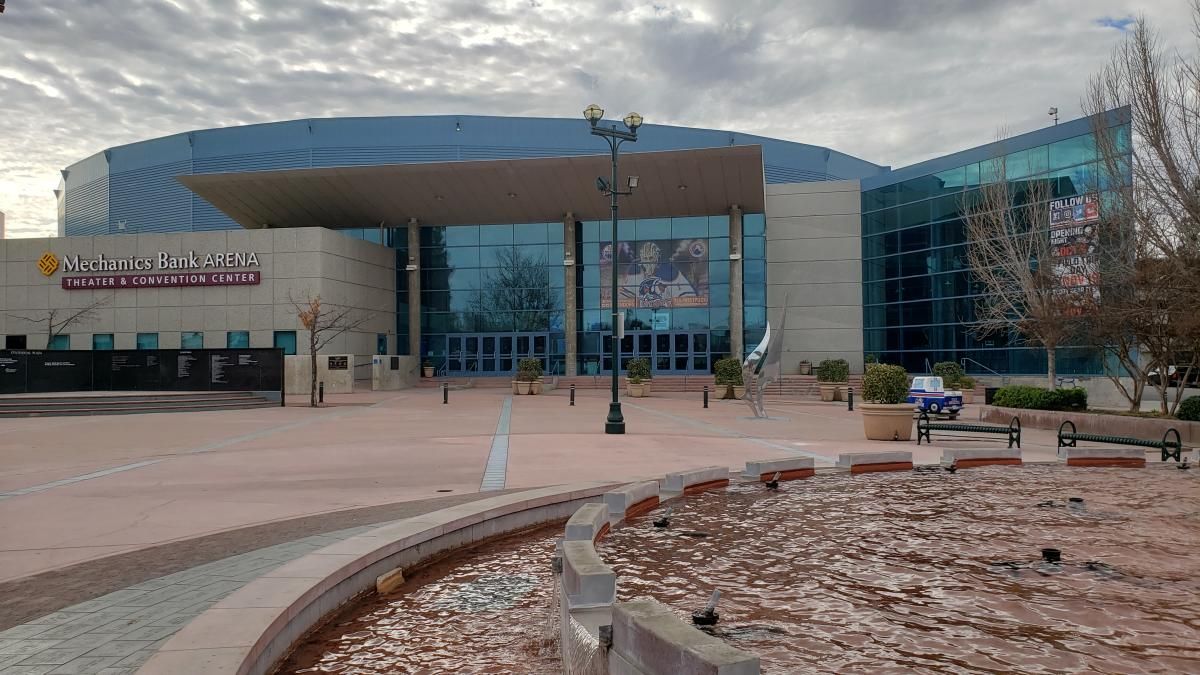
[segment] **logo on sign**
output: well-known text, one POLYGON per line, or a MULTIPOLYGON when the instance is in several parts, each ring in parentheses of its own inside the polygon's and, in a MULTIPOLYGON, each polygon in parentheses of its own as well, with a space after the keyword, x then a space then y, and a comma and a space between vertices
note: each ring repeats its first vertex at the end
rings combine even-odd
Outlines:
POLYGON ((50 252, 45 252, 38 260, 36 264, 38 269, 43 275, 48 277, 54 274, 59 269, 59 260, 50 252))

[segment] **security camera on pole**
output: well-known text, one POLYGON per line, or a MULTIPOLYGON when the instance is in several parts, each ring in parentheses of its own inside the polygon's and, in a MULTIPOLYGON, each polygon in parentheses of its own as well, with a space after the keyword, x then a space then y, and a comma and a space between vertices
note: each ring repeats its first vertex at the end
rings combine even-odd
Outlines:
POLYGON ((591 134, 605 139, 610 146, 612 162, 611 183, 602 177, 597 178, 597 187, 602 193, 611 196, 612 230, 612 272, 610 301, 612 313, 612 399, 604 430, 609 434, 623 434, 626 430, 619 400, 619 388, 620 352, 619 329, 620 315, 618 303, 618 195, 631 195, 638 184, 638 176, 628 177, 626 192, 617 189, 618 173, 618 153, 620 145, 625 141, 637 142, 637 130, 643 123, 643 117, 637 113, 630 113, 623 118, 627 131, 619 130, 615 124, 607 128, 598 125, 604 114, 604 110, 593 103, 585 109, 584 116, 591 125, 591 134))

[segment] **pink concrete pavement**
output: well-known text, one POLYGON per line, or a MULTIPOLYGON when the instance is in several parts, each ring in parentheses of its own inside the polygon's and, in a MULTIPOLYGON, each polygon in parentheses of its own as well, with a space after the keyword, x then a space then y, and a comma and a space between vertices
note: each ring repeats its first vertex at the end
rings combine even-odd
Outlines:
MULTIPOLYGON (((431 497, 446 489, 458 493, 478 491, 506 394, 502 389, 450 391, 451 405, 441 405, 441 391, 423 390, 330 397, 331 408, 292 407, 220 412, 4 420, 0 432, 0 582, 94 558, 231 529, 321 513, 431 497), (13 492, 116 468, 129 469, 20 495, 13 492)), ((876 443, 862 440, 861 419, 841 404, 770 404, 771 420, 753 420, 743 403, 714 400, 706 411, 696 395, 666 395, 624 400, 628 434, 608 437, 602 433, 608 393, 578 391, 576 407, 569 407, 565 390, 538 397, 513 397, 506 487, 526 487, 592 480, 627 480, 712 464, 741 468, 745 461, 804 453, 816 457, 819 465, 831 465, 840 452, 892 449, 913 450, 916 462, 937 462, 944 445, 876 443)), ((1025 430, 1026 459, 1053 459, 1053 432, 1025 430)), ((1004 445, 1001 436, 969 441, 953 439, 952 447, 1004 445)))

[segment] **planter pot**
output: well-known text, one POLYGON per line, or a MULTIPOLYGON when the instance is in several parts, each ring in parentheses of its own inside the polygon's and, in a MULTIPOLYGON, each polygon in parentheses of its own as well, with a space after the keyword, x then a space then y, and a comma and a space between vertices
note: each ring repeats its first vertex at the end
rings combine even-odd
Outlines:
POLYGON ((530 394, 533 383, 528 381, 518 381, 517 384, 518 391, 517 393, 521 395, 525 395, 530 394))
POLYGON ((975 402, 975 395, 974 390, 962 390, 962 399, 964 404, 971 404, 975 402))
POLYGON ((812 375, 812 364, 808 362, 801 362, 799 365, 799 375, 812 375))
POLYGON ((530 393, 536 395, 541 394, 543 389, 543 381, 540 379, 531 383, 530 393))
POLYGON ((431 366, 426 367, 424 365, 422 368, 424 378, 432 378, 434 375, 434 368, 431 366))
POLYGON ((520 383, 516 379, 511 380, 512 390, 512 394, 517 395, 521 393, 519 387, 520 383))
POLYGON ((821 401, 830 402, 836 400, 838 391, 838 386, 835 384, 825 384, 823 383, 819 385, 821 401))
POLYGON ((838 384, 835 396, 835 401, 847 401, 848 397, 848 384, 838 384))
POLYGON ((649 382, 633 383, 631 382, 627 384, 629 395, 635 398, 646 397, 649 393, 649 382))
POLYGON ((892 404, 880 404, 862 403, 858 406, 862 414, 865 435, 868 440, 895 441, 911 441, 913 422, 913 405, 908 403, 892 404))
POLYGON ((743 399, 745 392, 745 385, 732 385, 734 399, 743 399))

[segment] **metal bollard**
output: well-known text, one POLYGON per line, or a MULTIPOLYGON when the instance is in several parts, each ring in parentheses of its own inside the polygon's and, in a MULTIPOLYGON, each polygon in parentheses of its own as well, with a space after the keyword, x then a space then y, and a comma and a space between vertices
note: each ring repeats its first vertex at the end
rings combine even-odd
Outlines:
POLYGON ((448 383, 443 383, 443 404, 448 404, 448 383))
POLYGON ((848 411, 854 411, 854 395, 852 387, 848 387, 847 392, 848 411))
POLYGON ((323 381, 319 383, 318 394, 318 402, 323 404, 324 394, 324 385, 323 381))
POLYGON ((570 386, 570 406, 575 406, 575 390, 576 388, 573 382, 570 386))
POLYGON ((706 384, 703 388, 703 408, 707 409, 709 406, 709 390, 706 384))

